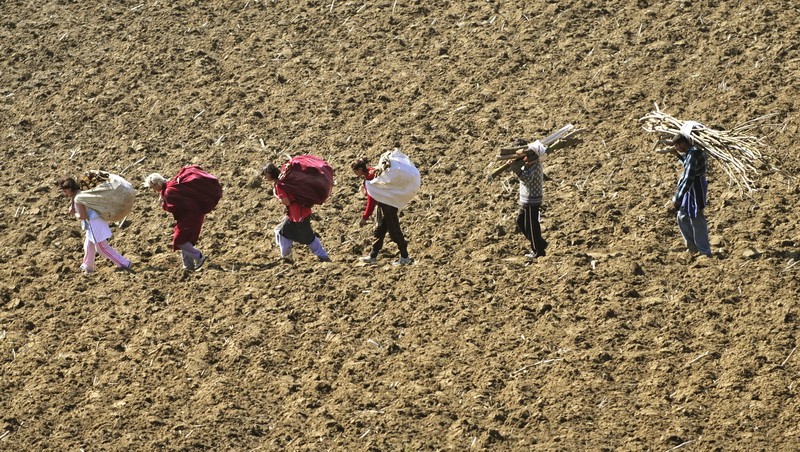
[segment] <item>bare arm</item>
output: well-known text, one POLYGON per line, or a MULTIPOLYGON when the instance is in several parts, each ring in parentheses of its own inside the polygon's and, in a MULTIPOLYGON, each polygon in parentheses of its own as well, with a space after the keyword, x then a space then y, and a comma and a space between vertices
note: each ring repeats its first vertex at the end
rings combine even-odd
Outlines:
POLYGON ((88 216, 85 205, 80 203, 75 203, 75 210, 76 210, 75 214, 76 218, 81 219, 79 220, 84 220, 88 219, 88 216))

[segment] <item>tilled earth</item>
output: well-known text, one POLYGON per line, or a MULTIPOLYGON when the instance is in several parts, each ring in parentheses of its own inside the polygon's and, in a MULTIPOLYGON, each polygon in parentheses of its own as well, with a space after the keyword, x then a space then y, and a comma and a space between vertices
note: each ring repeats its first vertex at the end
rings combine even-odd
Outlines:
POLYGON ((800 100, 800 12, 795 1, 726 2, 706 1, 384 1, 92 2, 11 0, 0 4, 0 98, 2 215, 0 219, 0 448, 9 450, 286 449, 313 450, 547 449, 574 450, 794 450, 800 442, 798 319, 800 240, 797 182, 800 100), (199 247, 211 257, 202 272, 185 274, 170 246, 172 220, 149 190, 140 190, 133 213, 115 228, 111 244, 134 261, 135 274, 117 272, 102 257, 95 275, 81 276, 82 234, 54 181, 94 168, 120 173, 138 185, 150 171, 171 175, 192 162, 221 177, 226 195, 206 223, 199 247), (685 254, 669 202, 681 169, 677 161, 651 151, 654 137, 642 131, 638 120, 657 105, 672 115, 727 129, 769 113, 751 132, 766 139, 764 150, 787 174, 761 174, 758 191, 742 195, 712 163, 707 214, 716 258, 703 260, 685 254), (300 153, 320 154, 337 169, 337 188, 314 223, 335 262, 319 264, 305 248, 296 249, 294 264, 279 263, 272 233, 283 212, 258 177, 261 166, 300 153), (358 156, 376 157, 398 146, 420 167, 424 185, 401 217, 415 264, 395 268, 396 247, 389 241, 377 266, 357 263, 371 242, 371 228, 356 225, 365 202, 348 163, 358 156), (547 256, 534 263, 524 260, 525 239, 514 230, 518 188, 511 176, 487 183, 497 149, 517 138, 539 138, 568 123, 589 129, 584 144, 547 158, 543 234, 550 244, 547 256))

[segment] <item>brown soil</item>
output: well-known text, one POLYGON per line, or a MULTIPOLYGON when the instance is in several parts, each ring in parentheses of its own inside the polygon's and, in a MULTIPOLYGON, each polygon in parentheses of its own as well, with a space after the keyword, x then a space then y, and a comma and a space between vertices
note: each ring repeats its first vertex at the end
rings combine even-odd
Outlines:
POLYGON ((726 128, 765 114, 777 114, 753 132, 769 138, 768 152, 790 174, 798 174, 800 92, 800 13, 795 1, 732 2, 627 0, 610 2, 569 1, 382 1, 94 2, 10 0, 0 4, 0 96, 2 216, 0 220, 0 448, 12 450, 279 449, 325 450, 478 449, 791 450, 800 442, 798 321, 800 220, 797 185, 779 175, 765 175, 753 196, 741 197, 718 169, 710 175, 710 230, 717 259, 699 260, 687 257, 668 203, 681 169, 674 161, 652 152, 652 139, 637 122, 655 103, 674 116, 726 128), (112 244, 135 261, 136 274, 117 273, 106 260, 89 278, 79 274, 82 235, 53 181, 91 168, 120 172, 136 183, 153 170, 170 175, 195 162, 222 178, 226 195, 206 224, 199 247, 212 257, 203 272, 185 274, 170 247, 171 218, 144 189, 125 225, 115 228, 112 244), (338 169, 337 189, 314 223, 335 262, 318 264, 306 249, 297 249, 295 265, 278 263, 271 230, 283 213, 256 176, 262 164, 302 152, 321 154, 338 169), (420 166, 424 186, 401 218, 416 264, 399 268, 388 265, 397 252, 390 241, 377 267, 357 264, 370 242, 370 230, 356 225, 364 201, 347 163, 357 156, 375 157, 398 145, 420 166), (496 150, 518 137, 540 137, 569 122, 592 130, 583 146, 549 157, 543 231, 550 254, 533 265, 522 259, 526 240, 514 231, 517 193, 513 179, 486 183, 496 150))

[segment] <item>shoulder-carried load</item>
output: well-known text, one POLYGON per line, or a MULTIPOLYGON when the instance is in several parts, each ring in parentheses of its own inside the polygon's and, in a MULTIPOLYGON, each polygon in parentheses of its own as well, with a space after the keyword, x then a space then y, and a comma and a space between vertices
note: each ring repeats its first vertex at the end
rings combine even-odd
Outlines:
POLYGON ((324 159, 311 155, 301 155, 292 158, 282 166, 276 185, 294 197, 294 201, 308 207, 319 204, 323 204, 330 196, 334 185, 334 170, 324 159))
POLYGON ((206 214, 212 211, 217 205, 223 194, 223 189, 217 177, 203 170, 198 165, 189 165, 181 168, 178 174, 171 180, 167 182, 164 199, 166 210, 171 211, 180 210, 196 212, 206 214))
POLYGON ((515 162, 520 160, 528 154, 532 154, 541 157, 545 152, 549 154, 557 150, 576 146, 582 142, 580 136, 586 129, 576 129, 571 123, 567 125, 541 140, 536 140, 530 143, 500 149, 500 153, 496 156, 496 160, 501 161, 507 161, 503 165, 495 170, 488 177, 488 181, 493 179, 513 166, 515 162))
POLYGON ((421 186, 421 179, 419 171, 406 155, 397 149, 382 154, 376 167, 376 177, 365 182, 367 193, 378 202, 401 209, 405 207, 415 195, 421 186))
MULTIPOLYGON (((677 135, 682 135, 691 143, 701 149, 718 162, 731 181, 741 188, 750 191, 754 190, 754 180, 759 174, 760 170, 781 171, 776 167, 769 163, 758 148, 764 145, 763 140, 757 137, 744 135, 743 132, 758 122, 770 116, 762 116, 730 130, 716 130, 693 121, 681 121, 663 112, 655 104, 655 110, 651 112, 640 120, 645 131, 658 134, 660 139, 655 142, 654 148, 671 145, 667 140, 677 135)), ((657 149, 657 152, 663 152, 667 149, 657 149)))
POLYGON ((79 178, 80 191, 75 198, 76 202, 83 204, 96 211, 105 221, 121 221, 129 214, 133 207, 136 192, 133 186, 121 176, 103 171, 93 170, 79 178))

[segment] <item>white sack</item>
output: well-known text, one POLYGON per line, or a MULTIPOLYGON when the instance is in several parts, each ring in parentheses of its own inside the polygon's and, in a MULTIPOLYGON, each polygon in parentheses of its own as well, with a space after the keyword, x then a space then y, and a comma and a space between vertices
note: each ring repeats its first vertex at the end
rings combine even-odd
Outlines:
POLYGON ((382 155, 376 168, 383 168, 379 175, 365 183, 367 194, 378 202, 401 209, 405 207, 418 191, 421 184, 420 174, 418 170, 405 154, 396 149, 382 155))
POLYGON ((105 220, 110 222, 123 220, 132 210, 135 198, 135 189, 131 184, 119 175, 109 173, 108 180, 89 190, 82 191, 75 197, 75 201, 81 203, 94 210, 105 220))

